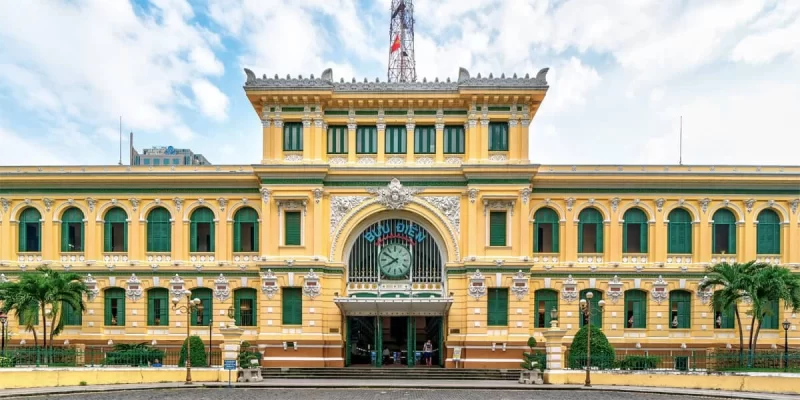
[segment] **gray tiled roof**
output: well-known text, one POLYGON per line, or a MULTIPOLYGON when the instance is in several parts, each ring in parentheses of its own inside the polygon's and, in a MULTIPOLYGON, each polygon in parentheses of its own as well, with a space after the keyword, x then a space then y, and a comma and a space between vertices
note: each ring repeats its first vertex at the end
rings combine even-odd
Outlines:
POLYGON ((519 77, 515 74, 509 78, 504 75, 495 78, 491 73, 489 77, 473 76, 464 68, 460 68, 458 80, 451 82, 449 78, 444 81, 439 81, 438 78, 433 81, 424 80, 415 82, 381 82, 377 79, 372 82, 365 80, 359 83, 354 79, 350 82, 345 82, 343 78, 338 82, 333 81, 332 69, 326 69, 319 78, 312 76, 305 78, 301 76, 280 78, 276 74, 274 78, 269 78, 265 75, 259 79, 251 70, 244 68, 247 78, 244 86, 245 90, 276 89, 293 90, 316 89, 331 90, 337 92, 397 92, 420 91, 440 92, 455 91, 466 88, 505 89, 540 89, 545 90, 549 88, 546 78, 548 68, 541 69, 534 78, 527 74, 523 77, 519 77))

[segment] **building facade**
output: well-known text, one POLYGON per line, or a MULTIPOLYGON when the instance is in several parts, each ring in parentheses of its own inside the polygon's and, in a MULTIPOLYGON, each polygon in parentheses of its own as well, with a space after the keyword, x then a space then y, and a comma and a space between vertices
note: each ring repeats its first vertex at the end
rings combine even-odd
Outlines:
POLYGON ((172 146, 160 147, 156 146, 148 149, 144 149, 141 154, 131 147, 131 165, 138 166, 175 166, 198 165, 212 165, 202 154, 197 154, 189 149, 177 149, 172 146))
MULTIPOLYGON (((179 344, 185 337, 187 319, 171 309, 170 299, 188 288, 204 307, 190 316, 191 333, 220 342, 220 328, 235 325, 243 329, 242 338, 264 350, 263 366, 338 366, 395 362, 382 356, 386 348, 404 364, 431 339, 435 363, 452 368, 455 348, 465 367, 515 368, 530 335, 542 341, 541 333, 550 326, 552 309, 570 337, 583 323, 578 303, 589 291, 608 305, 592 319, 618 349, 669 349, 737 346, 738 332, 729 310, 713 310, 709 304, 710 292, 697 291, 706 267, 714 263, 760 260, 800 269, 800 168, 774 166, 538 165, 529 161, 529 125, 547 93, 546 68, 533 77, 474 77, 462 68, 457 81, 400 83, 335 81, 329 69, 318 78, 258 78, 248 70, 244 91, 262 123, 263 157, 252 165, 196 166, 0 167, 0 280, 12 280, 40 265, 84 274, 92 291, 83 315, 68 311, 67 326, 57 340, 90 345, 154 340, 161 345, 179 344)), ((759 343, 768 346, 783 342, 780 321, 791 321, 790 342, 798 345, 797 317, 776 303, 774 317, 765 323, 759 343)), ((33 339, 11 316, 12 346, 33 339)))

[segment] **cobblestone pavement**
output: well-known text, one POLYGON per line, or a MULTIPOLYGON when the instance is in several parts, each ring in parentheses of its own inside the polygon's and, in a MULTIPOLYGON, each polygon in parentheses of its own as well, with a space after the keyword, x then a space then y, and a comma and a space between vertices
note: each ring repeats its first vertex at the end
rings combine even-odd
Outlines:
POLYGON ((660 400, 697 400, 699 397, 636 393, 628 393, 595 391, 548 390, 544 391, 530 390, 487 390, 425 389, 246 389, 242 388, 220 389, 195 389, 148 390, 136 391, 128 391, 28 397, 17 399, 36 400, 50 399, 55 400, 104 400, 108 399, 121 400, 241 400, 280 400, 333 400, 337 399, 354 400, 522 400, 534 399, 539 400, 614 400, 637 399, 660 400))

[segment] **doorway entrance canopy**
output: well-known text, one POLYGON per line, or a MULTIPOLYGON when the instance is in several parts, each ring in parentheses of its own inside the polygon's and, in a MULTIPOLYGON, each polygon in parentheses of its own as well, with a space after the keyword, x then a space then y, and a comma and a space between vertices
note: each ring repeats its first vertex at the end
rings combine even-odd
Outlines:
POLYGON ((453 301, 452 297, 419 297, 415 298, 409 297, 397 297, 393 298, 385 297, 338 297, 333 300, 345 316, 446 316, 453 301))

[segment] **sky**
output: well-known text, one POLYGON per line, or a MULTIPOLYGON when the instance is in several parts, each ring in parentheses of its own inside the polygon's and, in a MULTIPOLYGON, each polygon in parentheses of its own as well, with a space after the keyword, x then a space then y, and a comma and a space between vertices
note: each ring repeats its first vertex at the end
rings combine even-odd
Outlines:
MULTIPOLYGON (((547 66, 550 89, 530 128, 530 160, 542 164, 678 164, 680 119, 683 118, 683 164, 717 164, 796 165, 800 156, 800 0, 415 0, 417 77, 455 79, 461 66, 474 74, 533 74, 547 66)), ((133 130, 135 148, 170 145, 203 153, 213 164, 253 164, 261 160, 261 124, 243 92, 245 66, 259 75, 320 75, 325 68, 333 68, 334 79, 385 79, 389 50, 390 0, 28 0, 0 2, 0 165, 117 164, 119 157, 119 120, 122 116, 123 148, 128 148, 127 133, 133 130)))

